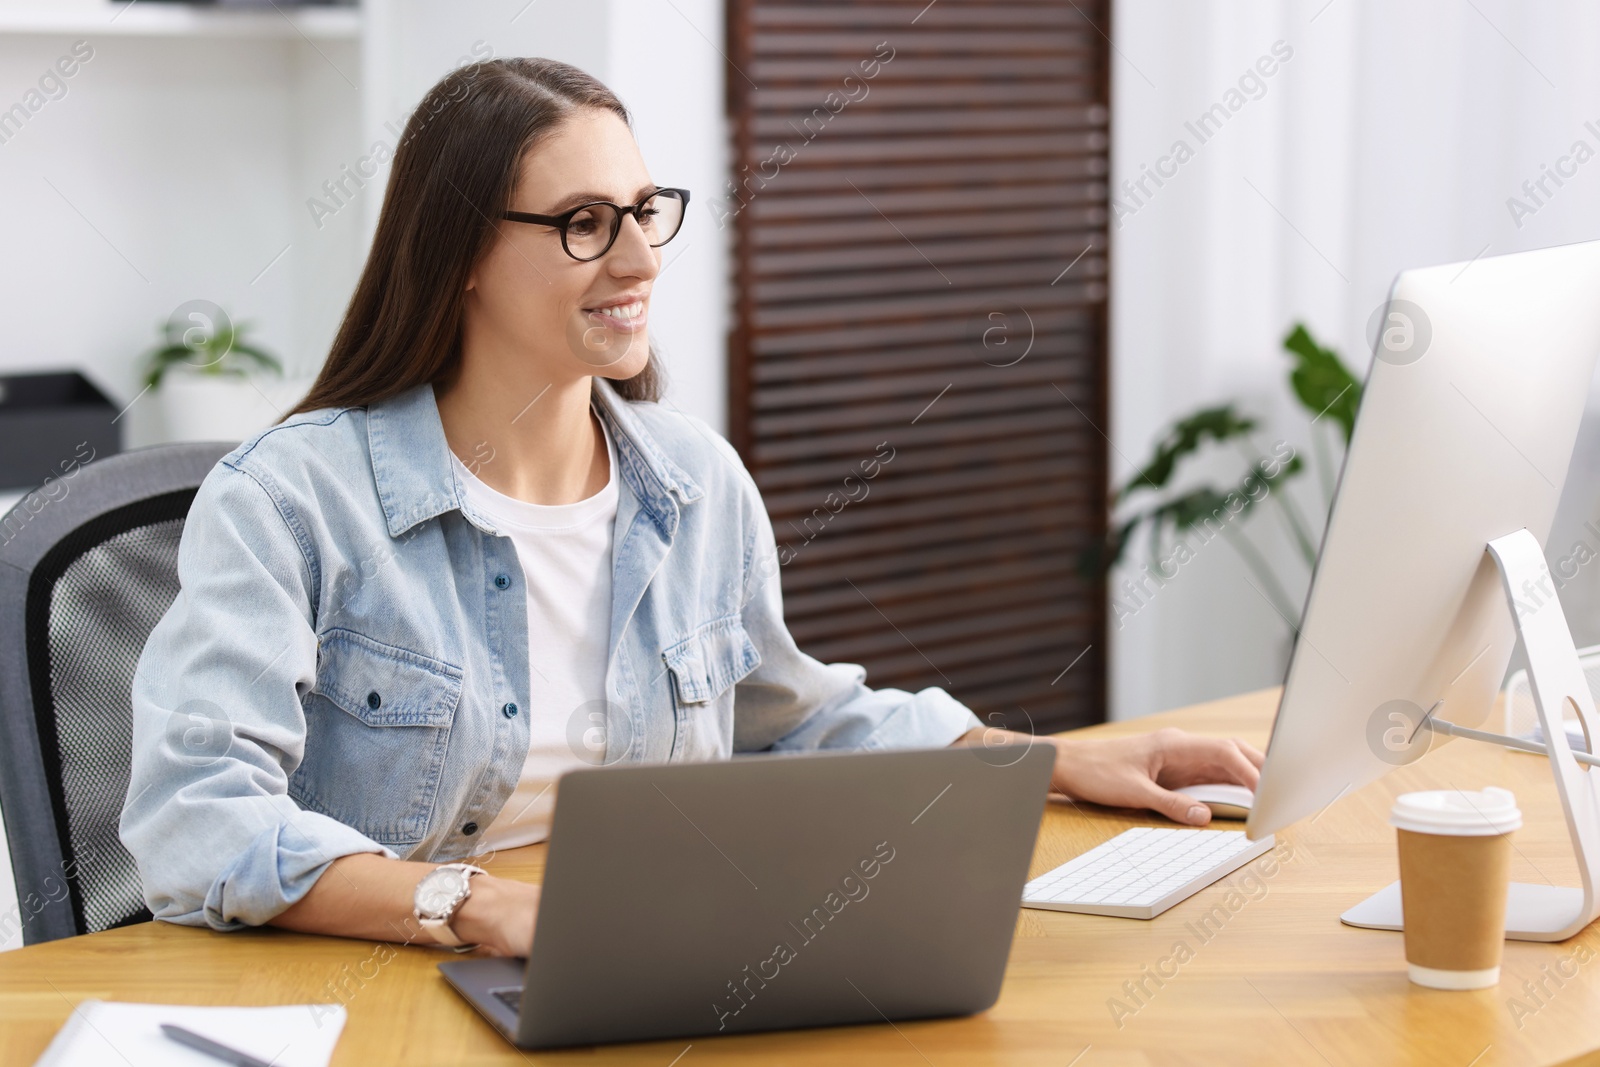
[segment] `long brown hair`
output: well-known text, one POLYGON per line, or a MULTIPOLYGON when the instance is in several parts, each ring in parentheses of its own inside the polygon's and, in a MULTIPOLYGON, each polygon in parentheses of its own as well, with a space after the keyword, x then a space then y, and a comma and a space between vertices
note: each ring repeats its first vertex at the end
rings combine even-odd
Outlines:
MULTIPOLYGON (((396 150, 372 247, 329 354, 313 386, 290 414, 324 408, 368 405, 449 376, 459 364, 463 307, 468 276, 495 232, 493 220, 510 207, 522 158, 527 149, 578 108, 608 109, 629 122, 627 108, 606 86, 578 68, 546 58, 505 58, 465 65, 446 76, 429 91, 408 121, 396 150)), ((613 384, 626 399, 658 400, 663 379, 653 349, 643 372, 613 384)))

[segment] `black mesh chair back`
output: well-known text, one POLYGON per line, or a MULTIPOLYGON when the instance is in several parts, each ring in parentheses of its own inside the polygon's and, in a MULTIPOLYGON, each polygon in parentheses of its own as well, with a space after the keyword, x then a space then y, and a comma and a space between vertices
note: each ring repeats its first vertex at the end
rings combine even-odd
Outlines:
POLYGON ((149 920, 134 860, 119 840, 118 825, 130 778, 131 689, 137 662, 149 634, 177 595, 177 552, 186 516, 200 482, 233 445, 209 442, 156 447, 104 457, 29 495, 0 520, 0 801, 18 897, 23 940, 29 944, 149 920))

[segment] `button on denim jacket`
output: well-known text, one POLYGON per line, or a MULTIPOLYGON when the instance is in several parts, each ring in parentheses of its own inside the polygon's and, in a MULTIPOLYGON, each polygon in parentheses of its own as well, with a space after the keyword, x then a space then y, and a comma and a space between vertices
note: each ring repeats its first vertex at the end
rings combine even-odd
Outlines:
MULTIPOLYGON (((437 862, 466 858, 512 792, 529 746, 529 652, 525 590, 513 543, 467 504, 454 472, 431 386, 422 386, 381 404, 300 414, 241 445, 208 474, 189 512, 179 552, 180 594, 150 636, 133 682, 133 771, 120 831, 139 868, 147 904, 159 919, 223 929, 262 924, 302 897, 334 858, 360 852, 437 862)), ((605 703, 554 712, 569 719, 575 752, 603 748, 605 762, 717 759, 754 751, 942 746, 981 722, 944 690, 869 690, 860 665, 822 663, 800 652, 783 622, 774 535, 757 490, 732 447, 704 423, 665 405, 623 400, 603 378, 594 380, 595 407, 615 438, 619 471, 605 703)))

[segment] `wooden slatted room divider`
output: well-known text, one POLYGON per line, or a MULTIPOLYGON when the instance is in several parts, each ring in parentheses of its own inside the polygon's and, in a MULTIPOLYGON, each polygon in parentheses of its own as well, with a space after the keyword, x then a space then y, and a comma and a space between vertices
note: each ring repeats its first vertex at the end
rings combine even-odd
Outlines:
POLYGON ((1104 718, 1104 582, 1079 574, 1079 556, 1102 536, 1107 516, 1106 323, 1109 2, 1082 0, 729 0, 728 77, 734 176, 710 208, 734 237, 737 305, 730 351, 730 433, 764 494, 778 536, 788 622, 801 647, 822 660, 864 663, 873 687, 941 686, 994 722, 1051 731, 1104 718))

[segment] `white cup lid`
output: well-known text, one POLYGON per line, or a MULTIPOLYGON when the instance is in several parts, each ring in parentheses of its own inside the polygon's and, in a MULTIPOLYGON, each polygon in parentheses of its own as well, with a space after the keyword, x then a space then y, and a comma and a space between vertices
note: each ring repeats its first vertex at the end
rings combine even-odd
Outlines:
POLYGON ((1521 827, 1522 817, 1512 793, 1505 789, 1491 786, 1479 791, 1444 790, 1407 793, 1396 798, 1389 819, 1391 825, 1411 832, 1456 836, 1492 836, 1511 832, 1521 827))

